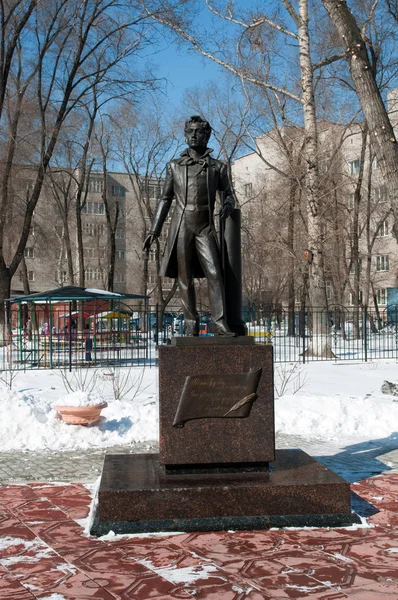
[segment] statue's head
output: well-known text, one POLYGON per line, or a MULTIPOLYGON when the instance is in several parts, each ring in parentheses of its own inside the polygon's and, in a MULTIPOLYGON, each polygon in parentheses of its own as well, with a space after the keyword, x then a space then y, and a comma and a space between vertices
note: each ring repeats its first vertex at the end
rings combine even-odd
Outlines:
POLYGON ((186 141, 189 147, 196 149, 202 149, 206 148, 212 131, 210 124, 205 120, 201 117, 196 115, 197 116, 192 116, 185 122, 185 126, 184 130, 186 141))

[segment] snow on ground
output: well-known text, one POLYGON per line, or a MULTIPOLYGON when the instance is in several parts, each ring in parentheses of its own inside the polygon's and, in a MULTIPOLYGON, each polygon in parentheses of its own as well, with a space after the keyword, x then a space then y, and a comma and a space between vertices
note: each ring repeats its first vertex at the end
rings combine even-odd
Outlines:
MULTIPOLYGON (((68 425, 61 421, 53 407, 67 393, 59 370, 30 371, 18 373, 11 393, 0 380, 0 451, 29 450, 67 451, 125 445, 145 442, 152 443, 158 439, 157 368, 120 369, 113 373, 113 378, 118 377, 121 385, 126 378, 135 385, 121 400, 115 400, 112 393, 112 376, 107 370, 82 372, 69 381, 74 385, 84 384, 89 391, 98 394, 109 405, 102 411, 101 421, 87 427, 68 425)), ((398 382, 398 365, 390 360, 369 363, 355 364, 327 362, 315 362, 304 365, 275 365, 275 378, 277 396, 275 401, 276 433, 339 443, 396 437, 398 444, 398 398, 382 394, 380 389, 384 380, 398 382)))
MULTIPOLYGON (((398 397, 382 394, 381 389, 384 380, 398 383, 398 364, 391 361, 378 361, 369 363, 355 364, 332 362, 314 362, 297 367, 297 362, 293 367, 293 377, 287 385, 284 395, 276 399, 276 431, 280 433, 318 439, 341 441, 343 439, 351 441, 356 438, 365 439, 384 438, 396 433, 398 443, 398 397), (293 389, 301 386, 296 394, 292 394, 293 389)), ((288 379, 284 365, 276 365, 275 370, 276 390, 281 389, 281 378, 288 379)))
POLYGON ((0 451, 23 450, 36 450, 67 451, 124 445, 156 440, 158 436, 157 389, 157 368, 148 369, 135 368, 121 370, 115 374, 121 378, 120 388, 124 382, 123 377, 128 379, 133 388, 122 400, 115 400, 112 393, 112 382, 107 370, 97 371, 89 368, 87 377, 83 374, 69 380, 72 385, 85 384, 92 395, 97 394, 109 405, 103 410, 99 422, 85 427, 65 424, 51 405, 56 405, 60 399, 65 403, 66 390, 60 372, 56 370, 30 371, 18 373, 11 392, 0 384, 0 451))

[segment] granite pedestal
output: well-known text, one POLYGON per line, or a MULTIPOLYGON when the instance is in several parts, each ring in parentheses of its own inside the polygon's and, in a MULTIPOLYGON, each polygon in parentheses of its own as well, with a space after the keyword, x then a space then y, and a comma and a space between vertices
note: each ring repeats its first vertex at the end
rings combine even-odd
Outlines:
POLYGON ((359 522, 359 518, 350 511, 350 484, 299 449, 275 451, 274 430, 273 368, 272 346, 255 345, 250 337, 236 338, 174 338, 171 346, 159 347, 159 386, 160 442, 159 454, 115 455, 106 456, 100 485, 97 512, 91 532, 95 535, 102 535, 112 530, 116 533, 244 529, 264 529, 274 526, 341 526, 359 522), (257 396, 246 418, 200 418, 186 422, 183 428, 173 427, 176 412, 187 377, 196 376, 218 376, 228 374, 242 374, 262 368, 262 373, 257 389, 257 396))
POLYGON ((242 463, 263 465, 274 460, 275 450, 272 346, 255 345, 252 337, 233 338, 207 338, 175 338, 175 345, 159 347, 159 376, 160 460, 161 464, 176 468, 191 465, 221 465, 242 463), (204 375, 221 375, 253 371, 262 367, 262 373, 257 390, 258 399, 254 402, 249 417, 242 419, 229 419, 207 418, 190 421, 182 428, 173 428, 173 422, 187 376, 204 375))

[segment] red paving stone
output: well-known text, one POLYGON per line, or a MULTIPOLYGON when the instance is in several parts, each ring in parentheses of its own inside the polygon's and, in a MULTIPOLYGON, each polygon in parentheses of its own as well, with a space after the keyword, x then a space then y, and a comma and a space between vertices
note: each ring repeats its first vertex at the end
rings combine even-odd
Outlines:
POLYGON ((378 510, 368 520, 372 527, 355 529, 297 529, 245 532, 190 533, 148 537, 118 537, 113 540, 85 537, 80 520, 88 516, 90 497, 85 485, 32 485, 0 487, 0 598, 6 600, 129 600, 187 600, 290 600, 308 598, 312 600, 398 600, 398 474, 386 474, 353 484, 353 490, 378 510))

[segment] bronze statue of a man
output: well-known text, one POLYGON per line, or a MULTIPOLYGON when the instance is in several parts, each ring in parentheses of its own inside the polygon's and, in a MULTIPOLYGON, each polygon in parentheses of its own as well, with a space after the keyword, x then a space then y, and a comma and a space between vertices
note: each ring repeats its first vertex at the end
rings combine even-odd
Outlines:
POLYGON ((220 253, 214 223, 214 210, 217 190, 224 192, 224 201, 221 209, 220 218, 225 220, 232 212, 235 205, 226 165, 210 156, 212 150, 207 146, 211 133, 211 128, 208 122, 199 116, 192 116, 185 124, 185 138, 189 147, 182 153, 180 158, 170 161, 167 166, 167 171, 164 185, 148 235, 144 243, 144 250, 148 251, 155 238, 159 236, 173 200, 175 197, 175 205, 170 224, 167 242, 159 274, 171 278, 177 278, 185 322, 185 334, 194 336, 199 334, 199 317, 197 312, 194 282, 194 278, 207 277, 214 334, 218 335, 231 336, 235 335, 229 328, 226 320, 224 290, 221 268, 220 253))

